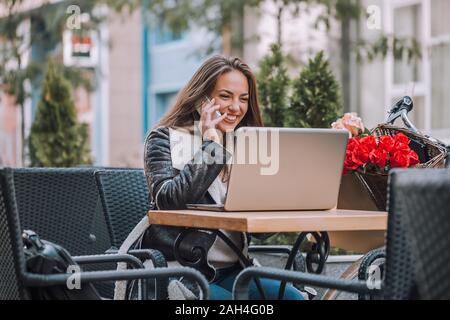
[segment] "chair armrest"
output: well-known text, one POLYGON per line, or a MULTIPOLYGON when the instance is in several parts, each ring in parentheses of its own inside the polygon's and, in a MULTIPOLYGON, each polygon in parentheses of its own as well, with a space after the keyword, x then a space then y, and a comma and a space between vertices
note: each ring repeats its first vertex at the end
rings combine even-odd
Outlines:
POLYGON ((78 256, 73 257, 73 259, 78 265, 95 264, 113 262, 126 262, 132 266, 137 269, 143 269, 144 267, 143 263, 136 257, 132 255, 128 254, 107 254, 103 255, 78 256))
MULTIPOLYGON (((159 268, 168 267, 167 262, 164 256, 160 251, 153 249, 133 249, 135 250, 130 250, 126 253, 133 256, 134 256, 140 259, 150 259, 152 262, 155 268, 159 268)), ((118 254, 118 249, 114 248, 113 248, 106 250, 105 254, 118 254)))
MULTIPOLYGON (((209 289, 207 280, 200 272, 192 268, 184 267, 178 268, 168 268, 144 269, 117 271, 99 271, 83 272, 79 273, 80 281, 82 283, 89 283, 103 281, 131 280, 142 279, 156 279, 174 277, 184 277, 198 283, 203 293, 203 299, 209 299, 209 289)), ((46 275, 30 273, 27 272, 23 274, 24 285, 32 287, 44 287, 58 285, 66 285, 67 281, 71 279, 74 275, 72 274, 54 274, 46 275)), ((147 289, 143 287, 143 292, 147 289)))
POLYGON ((325 288, 332 288, 348 292, 357 293, 370 293, 379 292, 379 290, 368 288, 366 282, 360 281, 350 281, 341 279, 337 279, 315 274, 309 274, 300 272, 283 270, 274 268, 262 267, 251 267, 243 270, 237 277, 233 286, 233 300, 248 300, 248 290, 250 282, 254 277, 259 277, 297 283, 325 288))
MULTIPOLYGON (((146 260, 151 259, 154 268, 164 268, 169 267, 164 256, 160 251, 153 249, 132 249, 134 250, 129 250, 127 254, 131 255, 142 260, 146 260)), ((167 298, 168 294, 167 290, 169 282, 169 279, 165 278, 163 279, 156 280, 156 293, 157 297, 160 297, 164 299, 167 298)), ((111 254, 116 254, 118 251, 118 249, 113 247, 106 251, 106 253, 111 254)))

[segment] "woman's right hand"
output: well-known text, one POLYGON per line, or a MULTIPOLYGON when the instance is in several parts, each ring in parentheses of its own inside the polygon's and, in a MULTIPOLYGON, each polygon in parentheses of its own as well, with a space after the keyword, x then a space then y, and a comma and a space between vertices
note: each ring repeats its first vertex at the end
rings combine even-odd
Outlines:
POLYGON ((213 99, 209 102, 205 102, 202 106, 200 121, 201 130, 203 139, 208 139, 216 142, 221 144, 221 136, 220 132, 216 127, 220 122, 224 120, 227 115, 226 111, 223 115, 219 116, 221 117, 216 117, 216 112, 220 110, 220 105, 215 105, 215 99, 213 99))

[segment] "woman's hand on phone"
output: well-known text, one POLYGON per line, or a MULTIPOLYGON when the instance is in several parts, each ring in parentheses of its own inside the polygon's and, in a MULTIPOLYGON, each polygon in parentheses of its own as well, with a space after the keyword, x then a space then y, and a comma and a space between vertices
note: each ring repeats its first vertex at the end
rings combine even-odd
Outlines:
POLYGON ((220 122, 224 120, 228 113, 225 113, 219 117, 216 116, 216 112, 218 112, 220 108, 220 105, 215 105, 215 99, 213 99, 209 102, 205 102, 202 106, 200 121, 201 128, 203 139, 209 139, 218 143, 221 143, 220 133, 217 126, 220 122))

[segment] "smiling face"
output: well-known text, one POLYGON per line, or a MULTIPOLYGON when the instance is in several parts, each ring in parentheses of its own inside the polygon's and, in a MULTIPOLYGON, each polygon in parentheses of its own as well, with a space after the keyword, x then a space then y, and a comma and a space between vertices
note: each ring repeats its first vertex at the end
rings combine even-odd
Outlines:
POLYGON ((220 123, 216 126, 220 131, 224 133, 234 130, 242 120, 247 112, 249 99, 249 88, 248 81, 244 74, 237 70, 233 70, 218 77, 215 87, 211 94, 211 98, 215 98, 215 103, 220 106, 219 112, 223 114, 227 111, 227 117, 220 123))

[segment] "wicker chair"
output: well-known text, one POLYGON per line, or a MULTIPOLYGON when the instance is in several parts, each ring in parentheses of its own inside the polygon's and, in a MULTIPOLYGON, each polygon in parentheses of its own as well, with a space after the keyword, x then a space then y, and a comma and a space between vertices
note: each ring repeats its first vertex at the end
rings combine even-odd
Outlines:
MULTIPOLYGON (((99 170, 95 172, 95 178, 102 205, 104 215, 112 245, 114 249, 119 248, 132 230, 146 215, 149 209, 148 192, 144 173, 142 169, 111 169, 109 170, 99 170)), ((155 296, 159 299, 163 299, 167 298, 168 279, 163 279, 155 283, 155 296)), ((167 263, 164 257, 159 251, 151 249, 153 266, 157 268, 162 268, 167 267, 167 263)))
MULTIPOLYGON (((113 241, 110 235, 93 173, 103 168, 84 167, 86 168, 35 168, 13 169, 14 180, 18 210, 23 228, 33 230, 44 239, 59 244, 75 255, 93 255, 116 252, 112 246, 113 241)), ((103 282, 95 285, 102 297, 113 298, 114 283, 103 282)), ((85 269, 89 271, 115 269, 116 265, 112 263, 85 265, 85 269)), ((140 257, 144 256, 153 260, 157 261, 161 255, 155 254, 155 251, 146 250, 138 252, 134 251, 129 253, 140 257)))
POLYGON ((405 218, 413 255, 414 264, 408 267, 415 267, 417 288, 419 295, 422 299, 450 299, 450 174, 450 170, 414 170, 410 172, 397 172, 398 184, 403 195, 401 197, 409 200, 402 202, 403 210, 408 213, 405 218))
POLYGON ((427 299, 449 299, 450 279, 450 255, 448 251, 450 226, 449 212, 450 202, 450 170, 428 169, 408 170, 393 170, 390 175, 388 194, 388 206, 389 212, 386 245, 386 259, 385 274, 381 289, 369 288, 366 281, 350 281, 289 271, 283 271, 271 268, 250 268, 243 271, 237 278, 234 285, 234 299, 248 299, 248 284, 254 276, 294 282, 326 288, 333 288, 344 291, 379 296, 388 300, 427 299))
POLYGON ((61 245, 74 255, 87 255, 103 253, 111 247, 111 242, 108 232, 94 178, 94 172, 98 169, 92 168, 27 168, 13 170, 15 188, 17 192, 16 199, 21 222, 24 229, 32 229, 44 239, 61 245))
POLYGON ((95 172, 95 178, 100 196, 107 226, 113 246, 118 248, 136 225, 147 213, 150 208, 148 198, 149 194, 144 173, 142 169, 130 169, 126 170, 118 169, 112 170, 100 170, 95 172))
MULTIPOLYGON (((33 168, 13 169, 14 183, 16 191, 16 201, 22 227, 34 231, 42 238, 60 245, 67 249, 72 255, 90 255, 103 254, 112 247, 102 210, 100 198, 95 185, 94 172, 99 169, 87 167, 85 168, 33 168)), ((104 298, 113 298, 113 283, 104 282, 94 285, 104 298)), ((85 269, 90 271, 111 269, 115 269, 115 264, 104 264, 102 265, 86 265, 85 269)))
MULTIPOLYGON (((16 193, 14 189, 13 174, 11 168, 0 169, 0 300, 9 300, 30 299, 29 287, 42 287, 58 285, 65 285, 71 274, 60 274, 44 275, 31 273, 26 270, 21 228, 15 197, 16 193)), ((80 274, 81 283, 89 283, 103 281, 166 278, 170 276, 183 276, 197 282, 200 286, 204 294, 204 298, 208 298, 208 284, 206 280, 198 271, 188 268, 166 268, 150 270, 140 269, 140 270, 84 272, 80 274)), ((113 255, 74 257, 75 262, 82 263, 96 263, 108 261, 132 261, 137 259, 130 255, 117 256, 113 255)))

